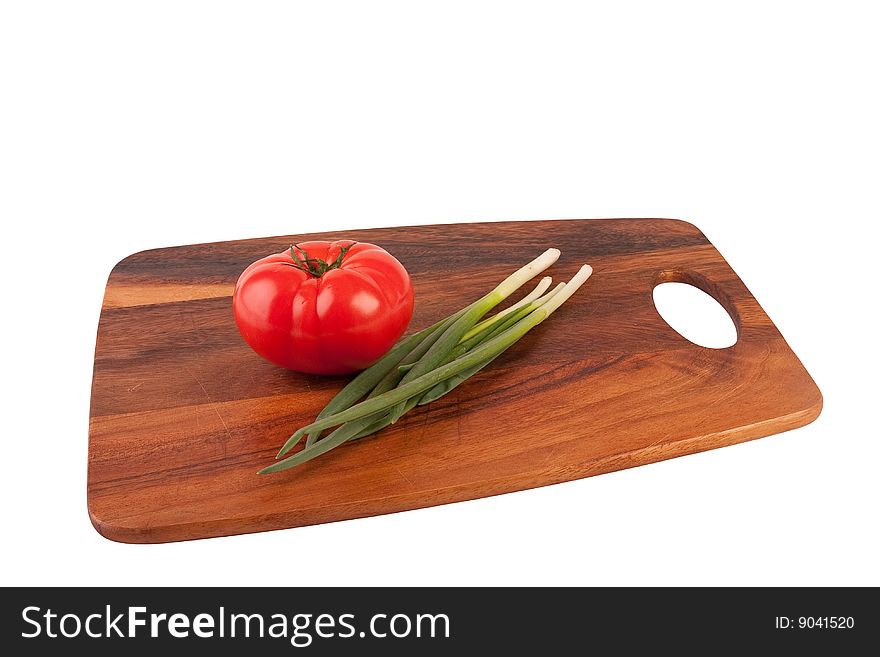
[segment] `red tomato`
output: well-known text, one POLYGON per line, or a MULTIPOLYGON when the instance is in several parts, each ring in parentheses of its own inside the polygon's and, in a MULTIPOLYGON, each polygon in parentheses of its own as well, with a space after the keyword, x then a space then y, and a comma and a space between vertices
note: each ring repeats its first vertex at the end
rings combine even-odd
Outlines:
POLYGON ((411 318, 414 300, 412 284, 404 267, 385 250, 373 244, 343 240, 334 242, 316 241, 300 243, 283 252, 266 257, 251 264, 239 277, 233 296, 233 310, 236 323, 245 341, 262 357, 280 366, 302 372, 318 374, 346 374, 366 368, 387 352, 404 332, 411 318))

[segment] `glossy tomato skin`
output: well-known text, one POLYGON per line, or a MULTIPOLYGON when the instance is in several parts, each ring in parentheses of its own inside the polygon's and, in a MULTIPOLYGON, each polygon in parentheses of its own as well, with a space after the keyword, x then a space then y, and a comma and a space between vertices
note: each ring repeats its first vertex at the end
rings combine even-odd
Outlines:
MULTIPOLYGON (((254 351, 276 365, 301 372, 317 374, 346 374, 365 369, 387 352, 406 330, 412 315, 414 300, 412 284, 404 267, 385 250, 373 244, 356 242, 345 254, 340 266, 317 276, 297 268, 289 249, 254 262, 239 277, 233 296, 233 313, 241 335, 254 351)), ((351 244, 349 239, 334 242, 314 241, 297 244, 310 257, 329 263, 336 261, 341 249, 351 244)))

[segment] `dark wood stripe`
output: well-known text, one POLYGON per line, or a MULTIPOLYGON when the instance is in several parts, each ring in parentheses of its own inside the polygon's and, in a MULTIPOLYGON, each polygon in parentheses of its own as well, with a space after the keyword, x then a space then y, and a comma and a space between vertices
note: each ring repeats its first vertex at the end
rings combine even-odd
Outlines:
POLYGON ((330 233, 293 235, 230 242, 210 243, 144 251, 129 256, 116 265, 111 276, 110 284, 142 282, 155 283, 159 273, 162 281, 197 285, 234 283, 243 269, 256 259, 287 248, 291 243, 319 239, 353 239, 378 243, 394 254, 413 276, 435 275, 441 270, 474 273, 487 266, 503 273, 511 263, 526 262, 549 244, 559 245, 567 253, 572 249, 598 257, 707 245, 705 236, 682 222, 659 220, 593 220, 589 231, 583 231, 583 221, 500 222, 480 225, 490 233, 475 247, 468 235, 473 224, 456 224, 345 231, 330 233), (625 222, 650 223, 655 228, 650 232, 642 231, 637 240, 621 241, 620 236, 629 230, 625 222))

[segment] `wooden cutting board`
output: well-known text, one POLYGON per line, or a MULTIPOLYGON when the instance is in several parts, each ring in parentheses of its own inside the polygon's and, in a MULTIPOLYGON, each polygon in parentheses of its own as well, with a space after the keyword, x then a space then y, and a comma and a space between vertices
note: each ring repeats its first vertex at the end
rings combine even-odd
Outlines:
POLYGON ((98 329, 91 403, 88 463, 88 509, 95 528, 108 539, 135 543, 165 542, 270 530, 383 514, 483 497, 581 478, 750 440, 806 425, 821 413, 822 394, 756 300, 705 236, 691 223, 666 219, 612 219, 439 225, 288 236, 150 250, 128 256, 115 267, 109 277, 98 329), (569 279, 585 261, 595 268, 594 276, 566 305, 478 375, 436 403, 415 410, 376 436, 343 446, 298 468, 274 475, 257 475, 293 430, 309 422, 348 379, 305 375, 279 369, 256 356, 239 337, 231 312, 231 294, 238 275, 249 263, 299 240, 345 238, 373 242, 386 248, 404 264, 413 279, 417 302, 409 332, 423 328, 473 300, 551 245, 562 249, 561 259, 547 272, 557 282, 569 279), (708 349, 690 343, 664 322, 652 303, 653 286, 666 281, 689 282, 710 294, 730 312, 738 331, 738 343, 726 349, 708 349))

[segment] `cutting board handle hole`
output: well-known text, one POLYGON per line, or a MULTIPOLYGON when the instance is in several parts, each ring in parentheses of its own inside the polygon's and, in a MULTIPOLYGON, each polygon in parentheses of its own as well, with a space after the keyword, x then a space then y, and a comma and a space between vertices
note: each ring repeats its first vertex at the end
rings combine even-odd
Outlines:
POLYGON ((684 338, 695 344, 706 348, 721 349, 734 345, 738 338, 737 321, 731 316, 732 306, 726 297, 716 298, 717 291, 701 278, 679 272, 663 272, 658 277, 653 290, 653 301, 657 311, 667 324, 684 338))

